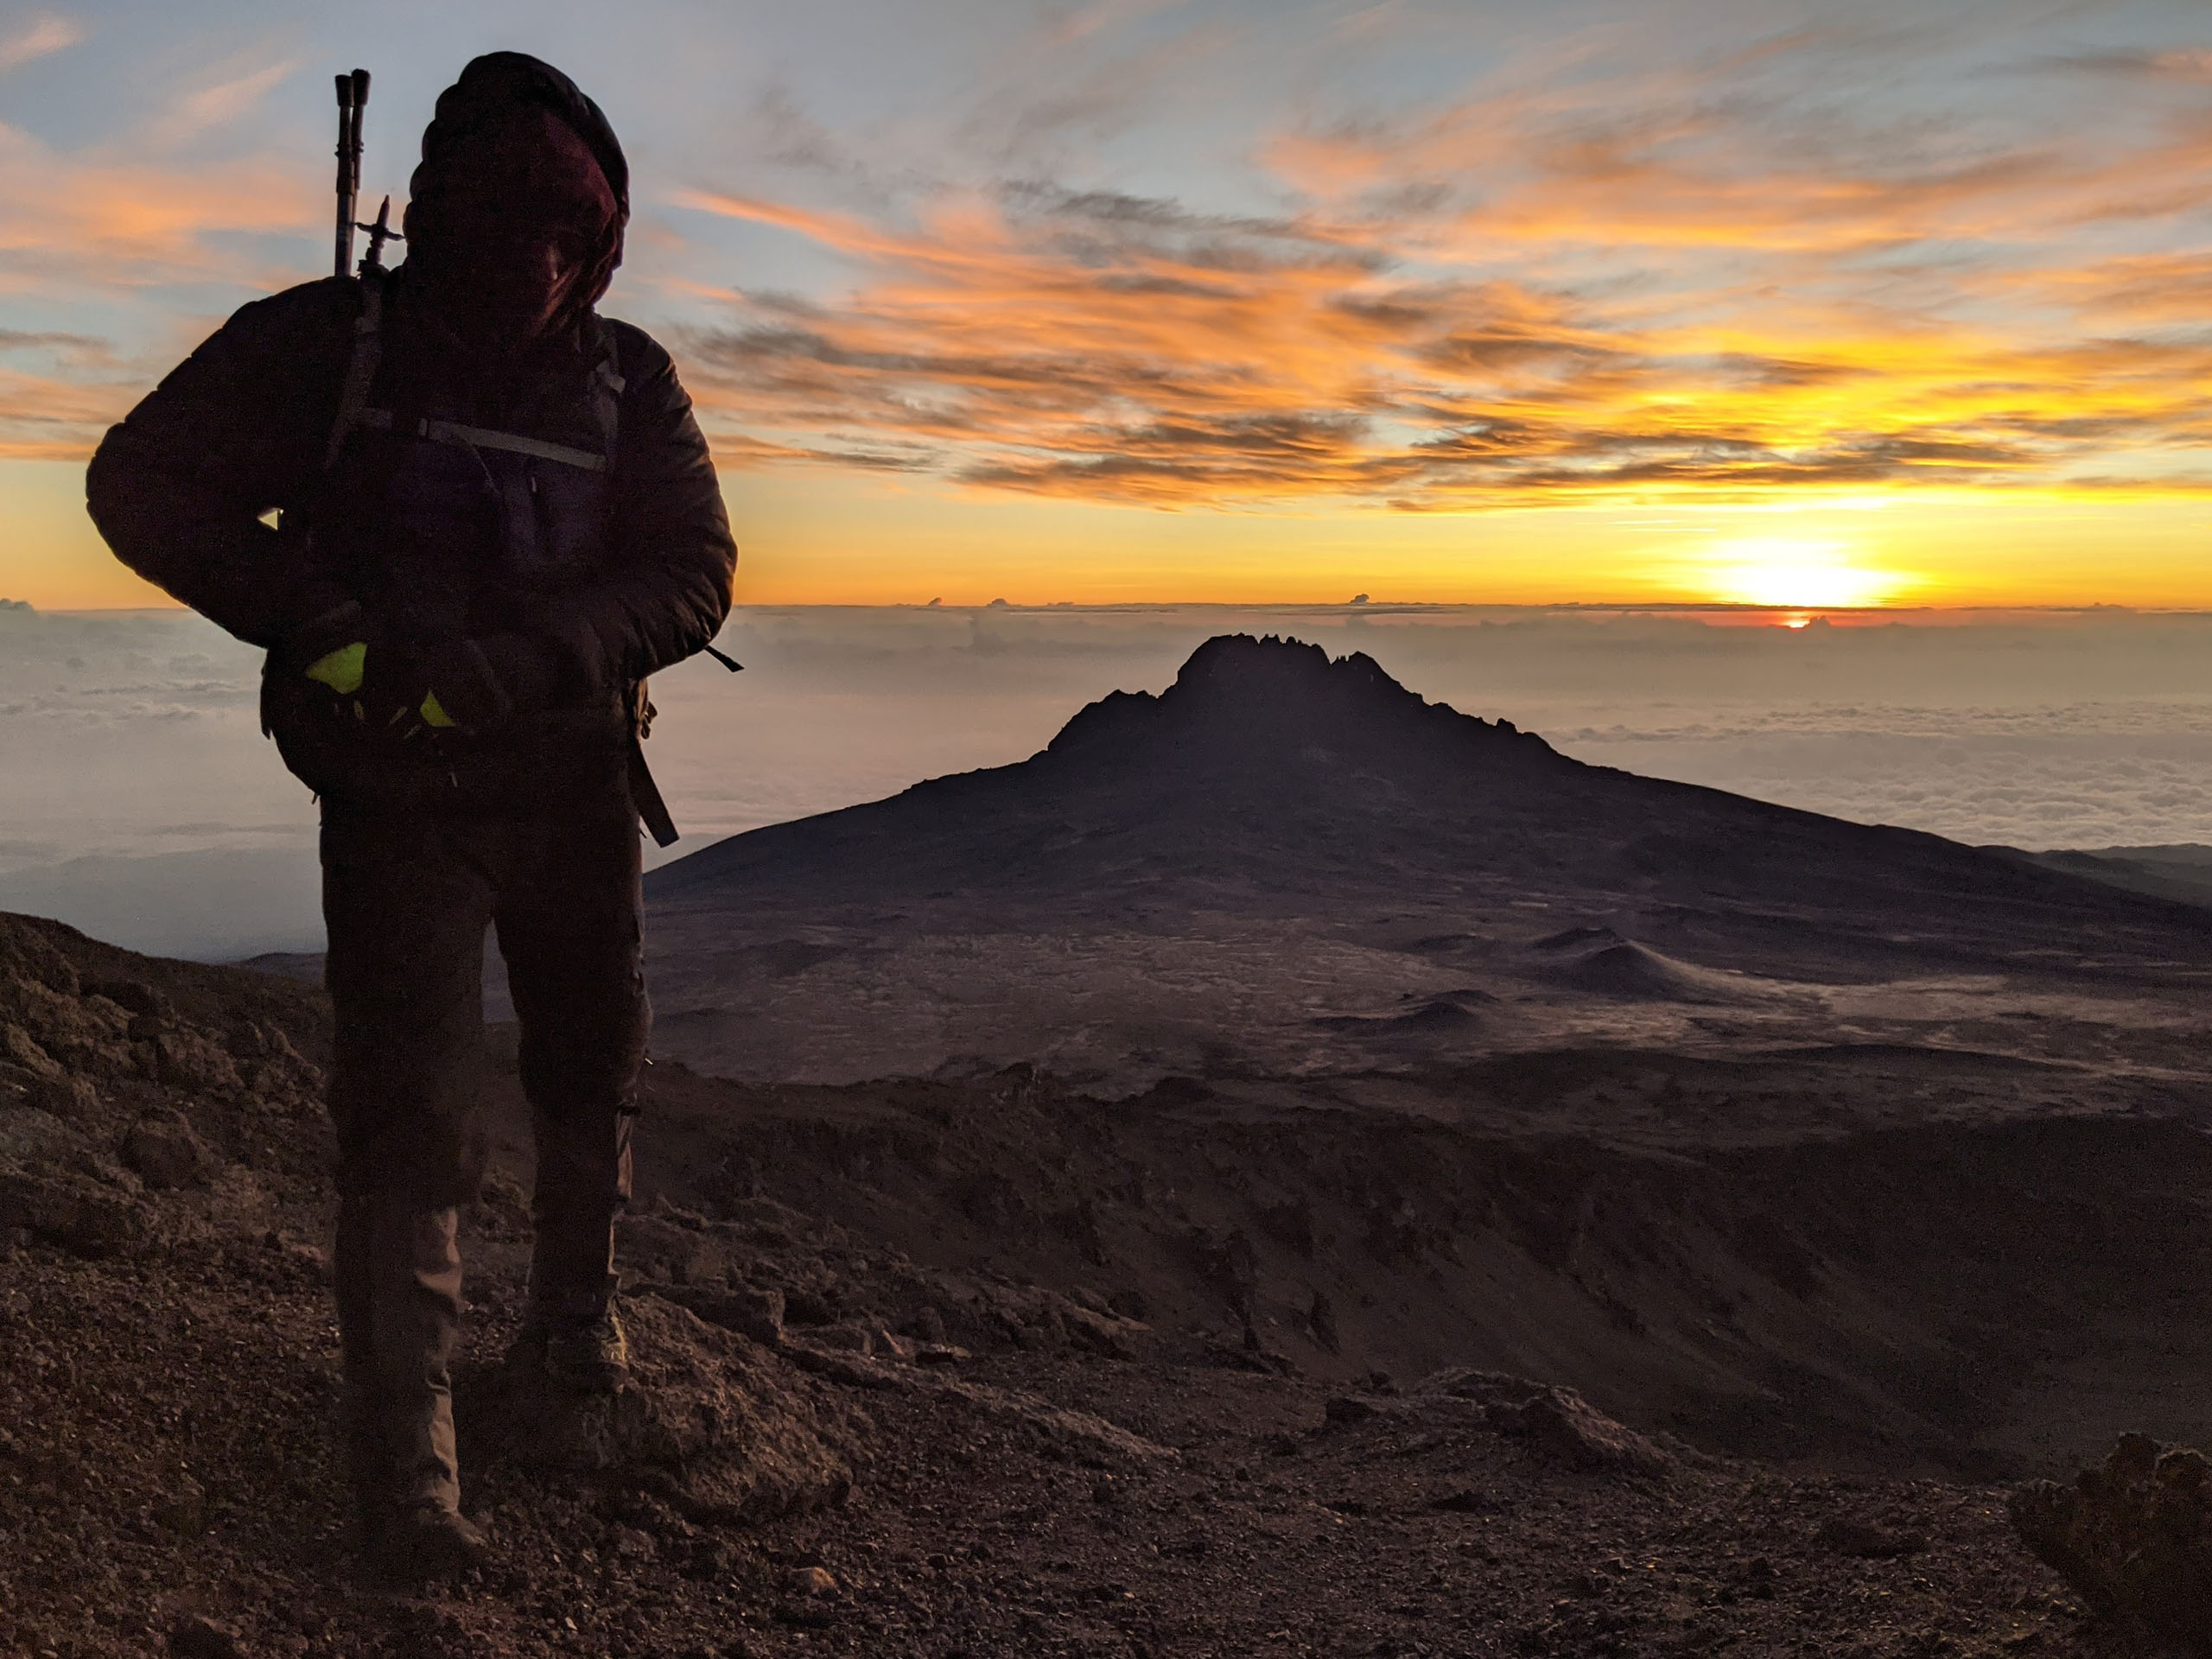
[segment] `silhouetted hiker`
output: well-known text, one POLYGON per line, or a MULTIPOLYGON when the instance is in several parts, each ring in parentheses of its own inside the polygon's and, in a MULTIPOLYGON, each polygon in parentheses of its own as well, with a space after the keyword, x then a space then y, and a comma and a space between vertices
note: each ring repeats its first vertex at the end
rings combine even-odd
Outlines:
POLYGON ((367 1544, 395 1572, 434 1575, 477 1559, 482 1536, 461 1514, 448 1376, 461 1312, 456 1217, 482 1177, 480 976, 485 928, 495 925, 521 1023, 521 1071, 537 1130, 537 1231, 525 1334, 514 1359, 572 1389, 616 1387, 628 1359, 612 1302, 611 1225, 630 1188, 630 1128, 649 1018, 641 968, 639 819, 666 826, 637 749, 645 676, 702 650, 727 615, 735 553, 707 448, 666 353, 642 332, 593 311, 622 257, 627 165, 602 112, 563 75, 531 57, 503 52, 475 59, 438 100, 412 182, 403 268, 307 284, 244 308, 106 435, 87 474, 90 511, 122 561, 240 638, 267 650, 263 715, 289 766, 321 795, 328 983, 337 1022, 330 1102, 340 1144, 336 1294, 344 1355, 348 1465, 367 1544))

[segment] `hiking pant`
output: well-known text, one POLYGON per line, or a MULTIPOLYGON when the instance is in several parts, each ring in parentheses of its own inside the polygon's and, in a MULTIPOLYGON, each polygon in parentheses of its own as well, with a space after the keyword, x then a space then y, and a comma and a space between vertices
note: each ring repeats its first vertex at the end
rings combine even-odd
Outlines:
POLYGON ((612 1224, 631 1192, 631 1130, 650 1014, 641 971, 640 842, 626 792, 567 805, 561 816, 495 817, 373 812, 326 802, 321 834, 328 985, 336 1020, 329 1103, 337 1131, 340 1213, 334 1272, 347 1389, 347 1441, 353 1484, 367 1511, 423 1503, 451 1510, 459 1497, 448 1376, 461 1313, 456 1208, 475 1197, 486 1160, 479 1099, 486 1072, 480 984, 486 929, 496 929, 520 1024, 520 1077, 532 1114, 537 1154, 530 1314, 542 1319, 593 1318, 612 1294, 612 1224))
POLYGON ((486 1071, 481 1012, 483 946, 487 926, 496 930, 520 1025, 519 1076, 532 1113, 537 1154, 531 1298, 534 1311, 607 1294, 612 1221, 631 1192, 631 1127, 649 1019, 641 961, 640 850, 634 812, 624 791, 596 801, 567 802, 559 815, 494 817, 385 812, 326 803, 321 835, 328 984, 336 1020, 330 1104, 338 1133, 340 1198, 380 1198, 426 1212, 468 1203, 481 1183, 486 1152, 478 1103, 486 1071))

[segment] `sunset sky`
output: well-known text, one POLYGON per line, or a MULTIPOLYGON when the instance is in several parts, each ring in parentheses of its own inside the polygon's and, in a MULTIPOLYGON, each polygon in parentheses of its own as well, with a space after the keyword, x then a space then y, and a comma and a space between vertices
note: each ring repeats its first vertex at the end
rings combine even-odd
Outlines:
POLYGON ((1425 600, 1505 603, 2212 605, 2212 16, 2201 0, 853 0, 327 5, 174 1, 0 9, 0 594, 51 608, 139 605, 157 598, 112 563, 82 518, 81 465, 103 428, 238 303, 327 270, 333 72, 372 70, 365 186, 400 195, 434 95, 475 52, 518 47, 561 65, 604 105, 630 152, 637 202, 628 262, 607 303, 674 350, 725 469, 748 603, 1425 600))

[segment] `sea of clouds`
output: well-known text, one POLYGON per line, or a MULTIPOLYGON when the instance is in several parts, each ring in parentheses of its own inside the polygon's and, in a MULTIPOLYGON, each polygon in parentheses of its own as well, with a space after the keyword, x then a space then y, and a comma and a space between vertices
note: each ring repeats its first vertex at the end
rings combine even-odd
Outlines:
MULTIPOLYGON (((1296 634, 1340 653, 1364 650, 1414 690, 1472 713, 1510 718, 1578 758, 1862 820, 2037 849, 2212 842, 2212 617, 2124 613, 1917 613, 1883 626, 1750 626, 1739 616, 1367 607, 1267 610, 1219 607, 746 610, 734 617, 720 644, 746 664, 735 677, 703 658, 656 678, 652 762, 691 850, 720 836, 887 795, 924 778, 1017 760, 1038 750, 1082 704, 1116 689, 1161 690, 1197 643, 1222 631, 1296 634)), ((257 655, 188 613, 45 613, 10 607, 0 617, 0 907, 54 915, 133 948, 217 959, 319 946, 312 802, 257 730, 257 655)))

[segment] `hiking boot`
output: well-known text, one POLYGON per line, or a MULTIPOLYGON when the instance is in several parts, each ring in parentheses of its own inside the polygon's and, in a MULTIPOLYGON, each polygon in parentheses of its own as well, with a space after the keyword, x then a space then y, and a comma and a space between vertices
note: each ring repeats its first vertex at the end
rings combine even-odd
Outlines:
POLYGON ((626 1333, 611 1305, 594 1316, 581 1319, 532 1319, 508 1352, 508 1363, 533 1372, 545 1383, 566 1391, 582 1394, 611 1394, 619 1392, 628 1378, 629 1356, 626 1333))
POLYGON ((399 1508, 378 1517, 373 1547, 374 1560, 384 1575, 395 1581, 414 1584, 456 1578, 486 1563, 489 1550, 483 1531, 460 1514, 435 1503, 421 1503, 399 1508))

